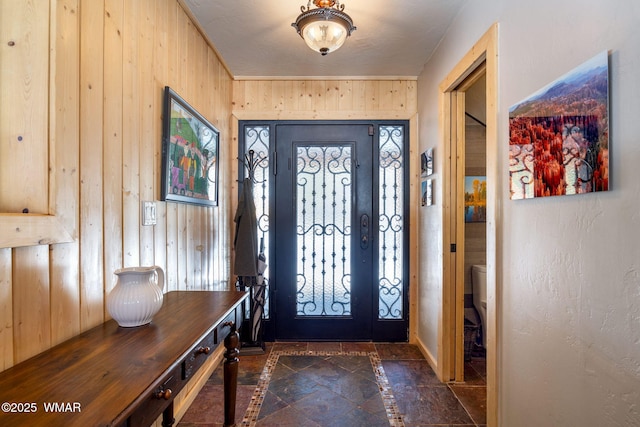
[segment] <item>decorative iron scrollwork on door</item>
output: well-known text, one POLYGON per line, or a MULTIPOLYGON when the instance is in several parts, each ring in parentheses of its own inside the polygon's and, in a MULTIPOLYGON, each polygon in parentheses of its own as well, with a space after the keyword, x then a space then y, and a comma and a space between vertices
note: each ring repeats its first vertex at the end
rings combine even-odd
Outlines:
POLYGON ((403 242, 404 222, 404 187, 403 183, 405 156, 404 149, 404 126, 379 126, 379 241, 378 246, 379 260, 379 319, 402 319, 404 314, 403 300, 404 284, 403 266, 404 248, 403 242))
POLYGON ((296 204, 297 274, 296 312, 298 316, 349 316, 351 312, 351 221, 352 181, 352 145, 336 145, 298 146, 296 152, 296 204))

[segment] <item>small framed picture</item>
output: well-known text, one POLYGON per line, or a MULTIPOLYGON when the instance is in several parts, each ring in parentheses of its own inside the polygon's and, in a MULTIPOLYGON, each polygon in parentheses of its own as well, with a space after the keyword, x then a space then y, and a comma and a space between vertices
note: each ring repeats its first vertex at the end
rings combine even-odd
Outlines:
POLYGON ((465 222, 469 223, 474 222, 486 222, 486 205, 487 187, 486 176, 466 176, 465 179, 465 222))
POLYGON ((433 179, 428 179, 421 182, 421 188, 422 192, 421 203, 422 206, 433 206, 433 179))
POLYGON ((421 177, 426 177, 432 175, 434 171, 433 168, 433 148, 430 148, 421 154, 421 177))

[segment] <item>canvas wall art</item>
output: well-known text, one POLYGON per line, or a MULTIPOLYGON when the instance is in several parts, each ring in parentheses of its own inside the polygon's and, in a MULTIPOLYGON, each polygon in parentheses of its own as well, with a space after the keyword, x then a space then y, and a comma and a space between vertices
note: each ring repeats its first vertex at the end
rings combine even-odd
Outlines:
POLYGON ((465 193, 464 197, 465 203, 465 212, 464 214, 465 222, 469 223, 474 222, 486 222, 486 201, 487 189, 486 176, 465 176, 465 193))
POLYGON ((421 154, 421 177, 424 178, 433 174, 433 160, 434 162, 433 153, 433 148, 430 148, 421 154))
POLYGON ((422 193, 421 202, 421 206, 432 206, 434 202, 433 195, 433 179, 428 179, 421 182, 421 189, 422 193))
POLYGON ((509 147, 510 199, 520 199, 607 191, 609 187, 609 169, 608 56, 606 51, 599 54, 510 108, 509 113, 509 147))
POLYGON ((422 153, 420 157, 421 159, 421 190, 422 194, 421 201, 421 206, 432 206, 434 202, 433 193, 433 179, 425 179, 434 174, 434 168, 433 170, 434 159, 433 148, 430 148, 422 153))

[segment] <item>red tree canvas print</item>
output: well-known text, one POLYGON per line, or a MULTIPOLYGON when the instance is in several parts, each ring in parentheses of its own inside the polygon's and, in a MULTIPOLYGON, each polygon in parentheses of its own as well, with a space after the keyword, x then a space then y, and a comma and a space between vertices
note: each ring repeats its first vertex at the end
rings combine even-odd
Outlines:
POLYGON ((510 139, 509 144, 510 178, 510 199, 518 199, 608 191, 609 185, 608 57, 605 51, 510 108, 509 113, 510 139))

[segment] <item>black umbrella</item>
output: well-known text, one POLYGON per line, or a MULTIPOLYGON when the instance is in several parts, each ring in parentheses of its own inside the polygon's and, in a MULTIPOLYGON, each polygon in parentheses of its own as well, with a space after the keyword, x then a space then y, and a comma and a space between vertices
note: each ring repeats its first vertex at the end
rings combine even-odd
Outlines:
POLYGON ((267 266, 266 261, 266 257, 264 253, 264 242, 261 238, 260 251, 258 256, 257 265, 258 273, 255 284, 252 288, 252 302, 251 313, 252 325, 251 338, 252 342, 257 343, 261 341, 262 318, 264 310, 266 285, 264 282, 264 273, 267 266))

